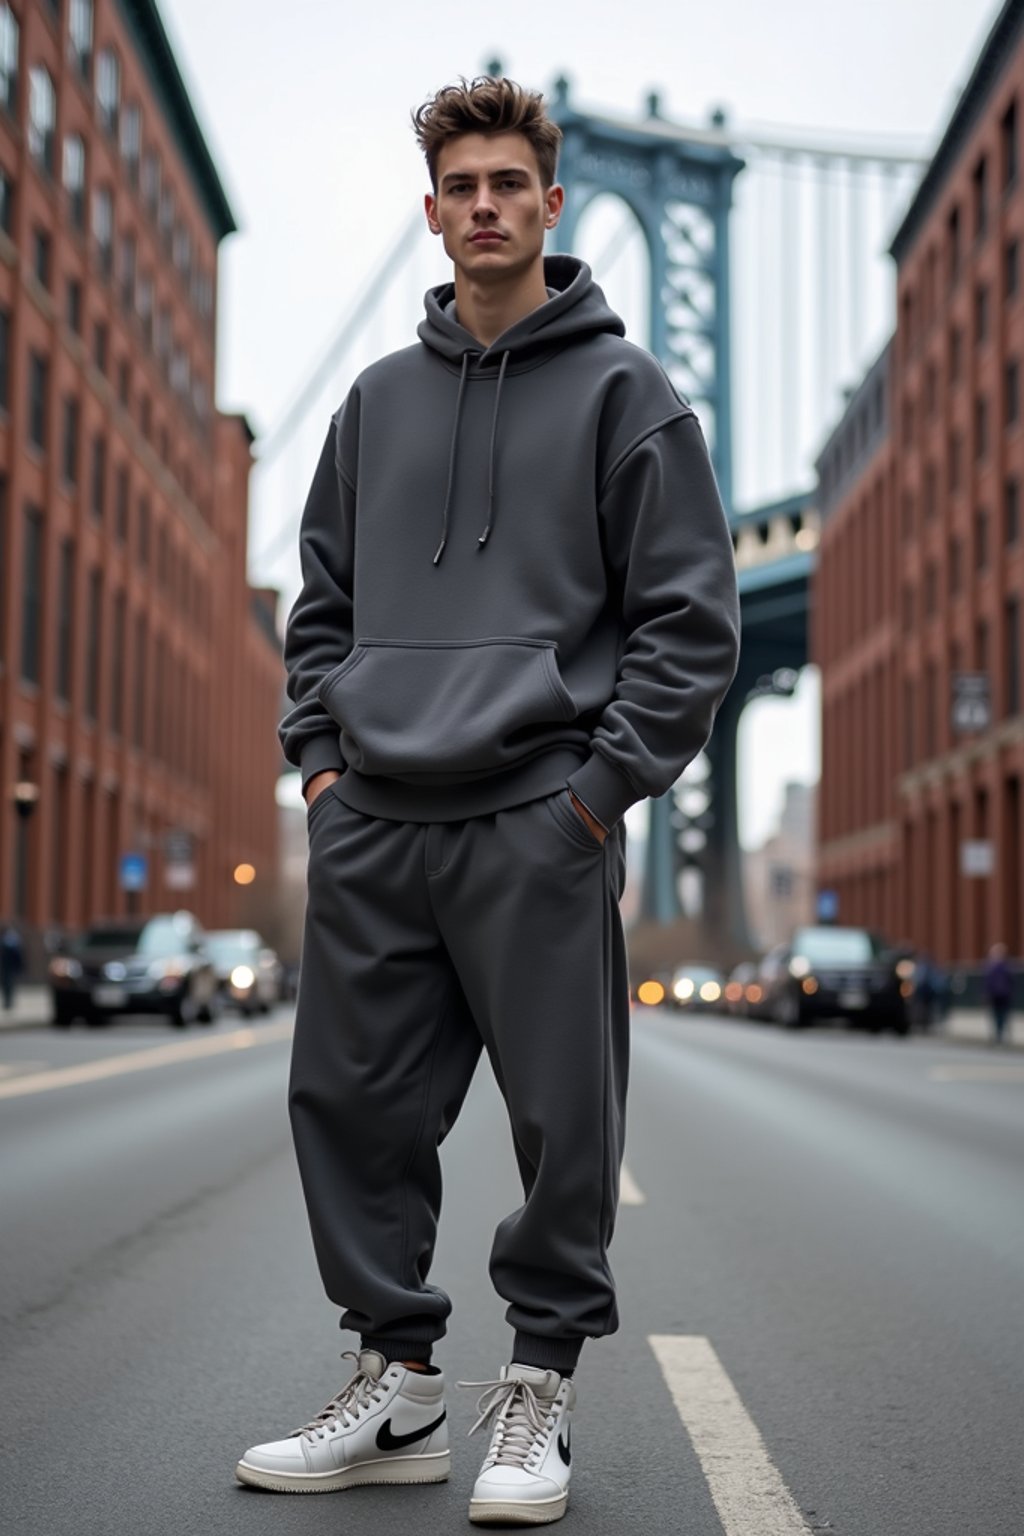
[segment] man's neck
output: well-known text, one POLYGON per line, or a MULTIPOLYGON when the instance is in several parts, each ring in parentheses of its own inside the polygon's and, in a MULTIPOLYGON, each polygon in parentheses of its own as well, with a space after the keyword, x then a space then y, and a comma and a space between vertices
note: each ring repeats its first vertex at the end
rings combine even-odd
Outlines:
POLYGON ((546 302, 548 298, 542 262, 538 262, 512 283, 474 283, 455 271, 455 306, 459 324, 473 335, 484 347, 488 347, 510 327, 546 302))

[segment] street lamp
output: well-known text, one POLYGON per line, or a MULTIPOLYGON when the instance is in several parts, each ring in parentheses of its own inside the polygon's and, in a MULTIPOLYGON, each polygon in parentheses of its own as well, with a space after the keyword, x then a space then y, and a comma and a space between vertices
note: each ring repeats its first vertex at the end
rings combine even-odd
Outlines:
POLYGON ((16 838, 15 882, 14 898, 16 915, 21 918, 26 917, 27 895, 27 844, 28 822, 40 797, 40 785, 28 780, 19 780, 14 784, 11 794, 18 820, 16 838))

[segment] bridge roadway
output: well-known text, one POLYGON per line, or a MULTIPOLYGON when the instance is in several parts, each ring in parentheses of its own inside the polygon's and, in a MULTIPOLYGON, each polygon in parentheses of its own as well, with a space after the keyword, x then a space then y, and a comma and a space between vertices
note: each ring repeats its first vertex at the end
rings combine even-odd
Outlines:
MULTIPOLYGON (((613 1254, 624 1315, 620 1334, 585 1351, 580 1370, 572 1505, 562 1529, 594 1536, 798 1536, 805 1531, 851 1536, 1021 1536, 1020 1425, 1024 1416, 1024 1236, 1020 1200, 1024 1129, 1024 1055, 923 1040, 872 1040, 821 1030, 793 1038, 767 1027, 649 1012, 636 1016, 627 1191, 613 1254)), ((239 1536, 462 1531, 481 1441, 466 1442, 474 1393, 450 1392, 455 1470, 449 1485, 425 1490, 369 1489, 318 1498, 280 1498, 237 1488, 231 1468, 247 1443, 286 1432, 320 1408, 343 1379, 334 1313, 320 1295, 288 1139, 284 1102, 289 1022, 286 1012, 241 1034, 231 1024, 172 1038, 157 1023, 125 1023, 107 1033, 15 1031, 0 1034, 0 1352, 0 1476, 4 1529, 20 1536, 176 1536, 192 1530, 239 1536)), ((504 1360, 503 1313, 485 1278, 490 1232, 518 1198, 507 1132, 492 1084, 482 1072, 446 1149, 446 1206, 435 1274, 455 1295, 455 1324, 440 1357, 453 1378, 490 1376, 504 1360)))

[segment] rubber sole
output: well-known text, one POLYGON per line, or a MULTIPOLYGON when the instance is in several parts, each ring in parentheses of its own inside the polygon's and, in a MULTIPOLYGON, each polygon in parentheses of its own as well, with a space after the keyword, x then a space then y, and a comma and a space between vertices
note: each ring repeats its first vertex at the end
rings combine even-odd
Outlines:
POLYGON ((236 1480, 245 1485, 279 1493, 328 1493, 366 1485, 427 1484, 447 1481, 450 1475, 450 1452, 444 1452, 377 1460, 363 1463, 334 1472, 321 1474, 292 1474, 272 1472, 241 1460, 235 1468, 236 1480))
POLYGON ((568 1503, 568 1492, 555 1499, 534 1502, 470 1500, 469 1519, 472 1523, 487 1524, 540 1525, 556 1521, 564 1516, 568 1503))

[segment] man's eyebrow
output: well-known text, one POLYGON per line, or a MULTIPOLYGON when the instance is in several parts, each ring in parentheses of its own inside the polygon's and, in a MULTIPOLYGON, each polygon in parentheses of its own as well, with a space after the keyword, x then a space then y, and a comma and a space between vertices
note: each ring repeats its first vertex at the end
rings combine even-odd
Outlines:
MULTIPOLYGON (((529 173, 524 167, 507 167, 509 168, 497 169, 486 173, 491 179, 510 176, 518 176, 527 177, 529 173)), ((472 171, 456 171, 447 172, 442 178, 442 184, 458 180, 475 180, 477 173, 472 171)))

